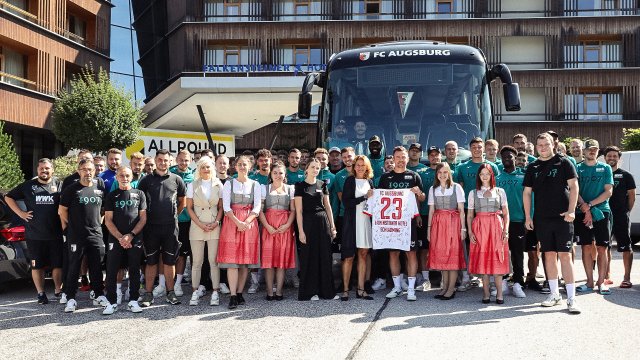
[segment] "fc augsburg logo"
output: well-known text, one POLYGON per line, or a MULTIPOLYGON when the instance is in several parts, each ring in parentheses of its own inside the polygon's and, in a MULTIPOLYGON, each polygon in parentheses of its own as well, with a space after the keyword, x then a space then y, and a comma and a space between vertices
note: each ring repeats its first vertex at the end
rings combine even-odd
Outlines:
POLYGON ((397 92, 400 109, 401 115, 404 120, 405 116, 405 115, 408 108, 414 92, 397 92))
POLYGON ((370 56, 370 52, 361 52, 359 55, 359 59, 362 61, 364 61, 368 60, 370 56))

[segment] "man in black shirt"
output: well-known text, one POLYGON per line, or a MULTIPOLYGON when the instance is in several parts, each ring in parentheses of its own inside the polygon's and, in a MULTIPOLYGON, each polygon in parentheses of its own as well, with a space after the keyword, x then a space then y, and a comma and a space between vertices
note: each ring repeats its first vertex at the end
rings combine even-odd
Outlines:
POLYGON ((61 297, 63 244, 61 224, 57 212, 60 199, 60 193, 61 181, 54 177, 53 163, 47 158, 39 159, 37 171, 38 176, 19 185, 9 192, 5 197, 6 202, 13 212, 25 221, 25 237, 31 261, 32 278, 37 291, 39 304, 47 304, 48 300, 44 288, 45 282, 44 267, 48 265, 52 268, 52 275, 55 287, 55 297, 61 297), (27 211, 22 211, 15 200, 23 200, 27 211))
POLYGON ((122 263, 127 263, 129 272, 129 284, 130 300, 127 306, 128 310, 137 313, 142 311, 138 303, 140 280, 140 262, 142 254, 142 231, 146 222, 146 196, 142 191, 131 187, 131 183, 133 176, 131 169, 126 166, 118 168, 116 177, 120 187, 108 194, 105 203, 105 224, 109 231, 106 284, 108 304, 102 314, 108 315, 113 314, 117 308, 117 300, 116 283, 119 270, 122 263))
POLYGON ((104 246, 101 223, 102 218, 101 214, 103 199, 106 193, 104 183, 100 183, 94 178, 95 166, 91 160, 84 159, 79 162, 78 169, 80 180, 71 184, 63 191, 58 212, 60 217, 63 231, 66 230, 68 255, 68 273, 64 283, 64 292, 66 296, 66 303, 65 312, 74 312, 78 306, 75 297, 78 287, 78 279, 82 257, 87 255, 91 284, 91 288, 95 295, 94 305, 106 305, 107 301, 103 294, 103 279, 101 267, 101 260, 104 255, 104 246))
POLYGON ((184 208, 186 204, 186 185, 180 176, 169 172, 170 154, 168 150, 162 149, 156 152, 155 158, 156 170, 151 174, 146 176, 139 182, 138 189, 145 193, 147 202, 147 221, 144 232, 144 248, 147 264, 145 272, 145 283, 146 290, 142 300, 141 306, 150 306, 153 302, 153 285, 158 270, 157 267, 161 253, 167 290, 166 301, 174 305, 181 303, 174 291, 174 285, 175 265, 181 244, 178 240, 178 225, 177 216, 184 208))
MULTIPOLYGON (((635 203, 636 191, 636 187, 633 175, 619 167, 621 155, 620 149, 614 146, 610 146, 606 148, 604 153, 606 162, 610 165, 613 171, 613 178, 614 182, 613 193, 609 200, 609 205, 611 209, 613 221, 612 236, 616 238, 618 252, 622 252, 624 269, 625 273, 620 288, 629 288, 633 285, 630 280, 630 275, 633 259, 633 253, 631 245, 629 215, 635 203)), ((610 249, 609 250, 609 259, 611 258, 610 249)), ((610 274, 610 268, 606 273, 610 274)), ((609 275, 606 278, 611 279, 609 275)))
POLYGON ((581 313, 575 302, 575 287, 573 265, 571 259, 571 254, 573 235, 573 224, 578 197, 578 186, 576 170, 566 157, 554 153, 554 140, 548 133, 541 133, 536 140, 536 148, 540 157, 527 167, 524 182, 523 202, 525 214, 525 227, 529 230, 535 230, 544 256, 550 291, 549 296, 542 302, 541 306, 550 307, 559 304, 562 299, 559 293, 557 259, 560 259, 562 270, 567 292, 567 306, 570 313, 581 313), (531 219, 531 197, 533 192, 535 208, 534 207, 535 221, 531 219))
MULTIPOLYGON (((423 190, 423 185, 420 176, 416 173, 407 169, 407 165, 409 157, 408 152, 403 146, 394 147, 393 154, 395 166, 393 171, 383 174, 380 179, 379 186, 380 189, 410 189, 416 196, 418 202, 426 200, 426 196, 423 190)), ((411 242, 410 251, 406 252, 407 258, 407 267, 408 281, 407 300, 412 301, 416 301, 415 290, 415 285, 418 266, 416 254, 417 246, 417 227, 423 225, 419 216, 411 220, 411 242)), ((402 294, 400 267, 400 250, 389 250, 389 263, 394 284, 394 288, 385 296, 388 298, 394 298, 402 294)))

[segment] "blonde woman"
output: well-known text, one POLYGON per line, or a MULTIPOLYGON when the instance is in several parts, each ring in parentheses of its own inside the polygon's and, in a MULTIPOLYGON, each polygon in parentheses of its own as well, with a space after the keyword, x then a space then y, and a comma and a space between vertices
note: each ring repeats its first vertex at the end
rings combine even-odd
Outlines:
POLYGON ((462 239, 466 238, 465 214, 464 210, 465 198, 464 191, 461 186, 453 181, 451 169, 446 161, 436 165, 436 176, 433 186, 428 190, 429 220, 428 224, 429 244, 429 251, 428 268, 442 271, 442 290, 435 298, 443 300, 451 300, 455 295, 455 286, 458 270, 466 270, 466 265, 463 250, 462 239))
POLYGON ((259 219, 262 225, 261 250, 261 265, 265 272, 265 278, 267 293, 266 299, 270 301, 275 299, 279 301, 283 299, 282 291, 285 277, 285 269, 295 268, 295 256, 296 248, 292 225, 295 218, 294 195, 293 186, 287 185, 286 180, 287 167, 280 161, 276 161, 271 167, 269 184, 262 186, 263 204, 259 219), (273 295, 274 272, 276 279, 276 291, 273 295))
POLYGON ((220 232, 220 222, 223 214, 221 197, 222 189, 222 183, 214 176, 215 168, 212 158, 204 156, 197 162, 194 182, 187 185, 187 208, 191 221, 189 236, 192 252, 192 284, 193 292, 189 305, 195 306, 204 294, 204 289, 199 287, 201 278, 202 266, 204 261, 205 243, 207 248, 207 256, 210 266, 210 275, 213 289, 209 305, 219 305, 219 296, 220 272, 216 261, 220 232))

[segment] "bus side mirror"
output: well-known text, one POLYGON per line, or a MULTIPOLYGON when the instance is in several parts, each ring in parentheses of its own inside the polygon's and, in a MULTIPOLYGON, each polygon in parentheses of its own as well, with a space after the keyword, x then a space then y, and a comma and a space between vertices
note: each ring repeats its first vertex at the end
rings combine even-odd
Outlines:
POLYGON ((299 94, 298 113, 298 118, 303 119, 309 119, 311 115, 312 99, 312 93, 310 92, 304 92, 299 94))
POLYGON ((506 111, 521 111, 520 101, 520 97, 519 86, 517 83, 512 83, 510 84, 503 84, 504 101, 505 105, 506 111))

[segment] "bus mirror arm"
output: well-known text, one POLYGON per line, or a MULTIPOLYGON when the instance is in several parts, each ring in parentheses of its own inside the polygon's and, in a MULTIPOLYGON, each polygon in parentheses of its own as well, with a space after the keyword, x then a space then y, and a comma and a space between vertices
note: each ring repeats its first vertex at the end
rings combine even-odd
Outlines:
POLYGON ((299 95, 298 112, 298 117, 301 119, 309 119, 311 115, 312 99, 312 90, 314 85, 317 85, 321 87, 324 87, 326 77, 325 73, 318 73, 314 72, 306 75, 301 91, 299 95))
POLYGON ((511 74, 509 68, 504 64, 499 64, 492 67, 488 74, 489 82, 499 78, 503 84, 503 91, 505 107, 506 111, 520 111, 521 108, 520 103, 520 97, 519 86, 517 83, 513 83, 511 74))

